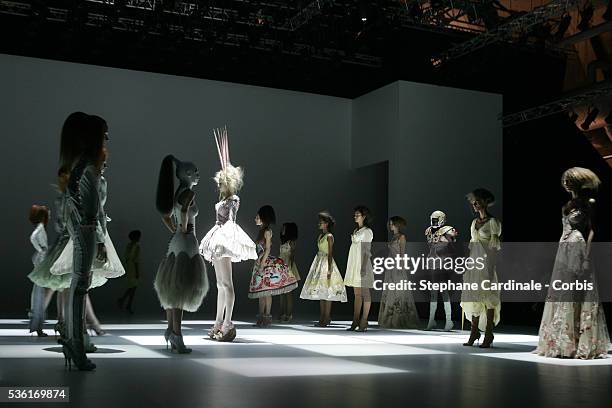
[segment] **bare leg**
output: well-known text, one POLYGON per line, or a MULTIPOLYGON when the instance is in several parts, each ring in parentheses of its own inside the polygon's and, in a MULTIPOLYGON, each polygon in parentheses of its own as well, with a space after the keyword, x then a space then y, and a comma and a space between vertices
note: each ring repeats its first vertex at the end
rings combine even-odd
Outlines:
POLYGON ((66 297, 66 292, 67 291, 63 290, 57 292, 56 302, 57 312, 57 318, 58 322, 63 322, 64 320, 65 301, 66 297))
POLYGON ((183 313, 183 310, 179 309, 171 309, 172 317, 172 330, 176 335, 181 336, 182 336, 181 326, 183 313))
POLYGON ((233 325, 232 320, 234 304, 235 304, 235 293, 233 283, 232 267, 231 260, 228 256, 222 259, 222 272, 225 304, 224 307, 225 312, 224 315, 224 320, 223 322, 226 327, 232 327, 233 325))
POLYGON ((328 325, 331 323, 331 310, 332 302, 330 301, 325 301, 325 319, 324 323, 326 327, 328 325))
POLYGON ((265 304, 265 314, 269 316, 270 315, 271 315, 272 300, 272 296, 267 296, 264 298, 265 304))
POLYGON ((45 289, 44 306, 44 310, 46 311, 55 291, 51 289, 47 288, 45 289))
POLYGON ((293 305, 294 301, 292 292, 289 293, 285 295, 285 313, 288 319, 292 317, 293 305))
POLYGON ((358 324, 360 320, 361 312, 363 301, 361 288, 355 287, 354 288, 354 307, 353 324, 356 325, 358 324))
POLYGON ((322 326, 326 316, 326 301, 322 300, 320 300, 320 319, 318 325, 321 326, 322 326))
POLYGON ((258 300, 258 312, 260 316, 263 316, 265 313, 265 305, 266 307, 265 297, 259 297, 258 300))
POLYGON ((172 331, 173 329, 173 316, 172 309, 166 309, 166 316, 168 323, 167 331, 172 331))
POLYGON ((360 329, 363 329, 362 330, 368 326, 368 321, 369 313, 371 306, 371 298, 370 289, 368 288, 362 288, 361 291, 362 291, 363 303, 363 313, 361 314, 360 325, 360 329))
POLYGON ((215 271, 216 281, 218 293, 217 298, 217 306, 215 322, 215 327, 220 329, 222 323, 224 318, 226 301, 226 288, 224 284, 224 278, 222 260, 216 260, 213 262, 215 271))
POLYGON ((99 330, 100 328, 100 322, 95 314, 89 295, 88 294, 84 297, 86 297, 86 319, 89 323, 90 325, 99 330))

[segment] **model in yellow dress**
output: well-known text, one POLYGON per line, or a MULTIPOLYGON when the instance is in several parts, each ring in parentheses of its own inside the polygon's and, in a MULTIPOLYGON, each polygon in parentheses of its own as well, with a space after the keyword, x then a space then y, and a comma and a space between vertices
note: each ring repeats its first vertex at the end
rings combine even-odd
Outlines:
POLYGON ((325 327, 331 323, 331 302, 336 301, 347 302, 347 295, 343 280, 339 270, 333 258, 333 248, 334 238, 331 232, 335 223, 334 218, 326 211, 319 213, 319 226, 320 234, 317 242, 318 252, 314 259, 304 283, 300 297, 303 299, 320 301, 320 318, 318 326, 325 327))
POLYGON ((494 198, 492 193, 484 189, 476 189, 467 197, 477 215, 471 224, 470 259, 484 258, 485 268, 472 267, 466 270, 463 279, 464 283, 477 284, 480 290, 463 291, 461 298, 461 306, 467 320, 471 322, 471 331, 469 340, 463 345, 472 346, 474 342, 480 338, 480 330, 485 330, 485 337, 479 348, 490 348, 493 341, 493 326, 498 324, 500 320, 501 303, 499 291, 481 289, 481 283, 485 280, 490 280, 492 284, 498 282, 495 264, 496 253, 500 248, 501 222, 489 214, 487 208, 493 204, 494 198))

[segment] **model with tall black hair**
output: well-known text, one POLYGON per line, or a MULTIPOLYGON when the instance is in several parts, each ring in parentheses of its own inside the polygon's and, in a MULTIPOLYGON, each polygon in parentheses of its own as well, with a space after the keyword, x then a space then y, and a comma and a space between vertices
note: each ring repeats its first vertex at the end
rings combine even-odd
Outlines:
POLYGON ((592 220, 595 196, 600 184, 599 177, 589 169, 574 167, 565 171, 562 176, 562 187, 572 196, 562 209, 562 220, 563 230, 555 260, 551 281, 573 282, 578 279, 593 283, 594 289, 588 292, 568 291, 555 291, 551 282, 544 309, 539 332, 539 342, 535 353, 548 357, 590 359, 607 357, 610 341, 603 306, 599 301, 594 272, 590 260, 591 245, 594 235, 592 220))
POLYGON ((293 291, 297 286, 297 279, 289 273, 288 267, 282 259, 271 255, 272 237, 272 231, 271 226, 276 223, 276 218, 274 210, 270 205, 265 205, 259 209, 255 218, 255 223, 260 228, 256 242, 258 257, 254 265, 249 290, 249 298, 257 298, 259 302, 257 321, 256 325, 260 327, 268 327, 272 322, 271 308, 272 304, 272 296, 277 295, 282 295, 293 291))
POLYGON ((237 223, 237 214, 240 204, 240 200, 237 194, 243 185, 243 171, 241 167, 236 167, 231 164, 229 154, 229 142, 226 128, 213 130, 221 167, 214 177, 219 193, 219 202, 215 204, 216 223, 207 233, 201 241, 199 250, 206 260, 212 262, 214 267, 218 292, 217 301, 216 319, 208 334, 210 339, 222 342, 232 342, 236 336, 236 330, 232 320, 235 297, 231 264, 257 258, 255 244, 237 223))
MULTIPOLYGON (((295 260, 295 254, 298 235, 298 228, 296 224, 292 222, 282 224, 280 237, 281 239, 281 244, 279 254, 279 258, 283 260, 287 266, 290 277, 294 277, 298 283, 301 279, 299 273, 295 260)), ((279 295, 280 317, 281 323, 289 323, 293 318, 293 305, 294 303, 293 292, 291 292, 279 295)))
POLYGON ((70 177, 66 193, 66 227, 74 244, 72 276, 67 308, 66 327, 64 334, 59 340, 68 366, 73 362, 81 370, 93 370, 96 366, 85 356, 85 301, 91 278, 91 267, 95 256, 104 261, 106 254, 103 241, 96 235, 97 221, 100 209, 99 188, 101 172, 106 153, 105 145, 108 138, 108 128, 104 119, 79 112, 75 112, 66 119, 62 131, 60 154, 60 166, 70 170, 70 177))
POLYGON ((354 220, 356 225, 351 235, 351 242, 344 281, 345 286, 353 287, 354 293, 354 307, 353 320, 351 326, 346 330, 364 332, 368 329, 368 318, 371 305, 371 295, 370 290, 374 285, 374 276, 371 261, 371 244, 373 240, 373 233, 371 229, 371 214, 369 209, 364 206, 359 206, 354 209, 354 220))
POLYGON ((197 311, 209 289, 209 285, 204 261, 199 253, 195 230, 195 221, 199 211, 196 202, 193 187, 198 184, 200 177, 197 167, 192 162, 182 162, 170 154, 163 159, 159 175, 156 205, 162 216, 163 222, 172 234, 165 257, 160 263, 154 282, 154 287, 161 305, 166 312, 168 324, 164 337, 171 345, 171 350, 182 354, 192 352, 184 345, 181 326, 183 311, 193 312, 197 311), (175 176, 180 182, 175 191, 175 176))
POLYGON ((317 241, 317 247, 318 251, 312 263, 301 291, 300 298, 310 300, 320 300, 320 317, 319 321, 316 325, 320 327, 328 327, 331 323, 331 306, 334 301, 346 302, 347 298, 346 289, 340 272, 333 257, 334 238, 333 234, 333 230, 335 223, 334 217, 327 211, 323 211, 318 214, 319 221, 318 222, 319 235, 317 241))
POLYGON ((486 290, 482 288, 483 281, 489 280, 493 286, 498 282, 496 270, 496 255, 501 247, 500 238, 502 225, 500 221, 489 213, 489 209, 495 202, 494 195, 488 190, 481 188, 477 188, 466 196, 476 216, 471 225, 470 258, 475 259, 479 258, 484 259, 484 267, 474 266, 466 269, 462 282, 474 285, 481 289, 461 292, 461 306, 467 320, 471 322, 471 330, 469 339, 463 346, 472 346, 480 337, 480 330, 485 330, 485 336, 480 348, 490 348, 494 338, 493 328, 500 320, 500 313, 501 307, 500 294, 498 290, 486 290))

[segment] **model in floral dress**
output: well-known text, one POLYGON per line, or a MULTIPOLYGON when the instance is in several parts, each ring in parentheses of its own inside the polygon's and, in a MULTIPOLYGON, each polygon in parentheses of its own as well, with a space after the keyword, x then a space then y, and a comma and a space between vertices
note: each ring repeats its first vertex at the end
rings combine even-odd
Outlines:
MULTIPOLYGON (((545 306, 539 331, 539 342, 535 353, 548 357, 587 359, 607 357, 610 341, 603 308, 598 298, 597 289, 584 293, 573 291, 555 291, 551 284, 545 306)), ((572 199, 563 207, 562 220, 563 229, 552 273, 551 282, 557 280, 569 282, 586 280, 595 284, 594 272, 590 264, 590 244, 594 235, 591 223, 592 207, 594 203, 593 197, 600 183, 599 179, 592 171, 582 168, 570 168, 563 174, 562 183, 565 189, 572 195, 572 199)))

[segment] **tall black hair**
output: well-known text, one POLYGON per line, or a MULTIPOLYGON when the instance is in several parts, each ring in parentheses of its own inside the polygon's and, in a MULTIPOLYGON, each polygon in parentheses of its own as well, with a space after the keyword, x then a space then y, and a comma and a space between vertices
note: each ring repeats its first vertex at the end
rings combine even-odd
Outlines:
POLYGON ((372 224, 372 216, 371 212, 368 207, 361 205, 354 207, 353 213, 354 212, 360 212, 364 217, 364 226, 370 228, 371 228, 372 224))
POLYGON ((175 167, 175 162, 176 160, 173 155, 167 155, 162 161, 162 162, 159 174, 156 198, 156 206, 158 211, 162 214, 166 215, 171 213, 174 205, 174 189, 175 167))

